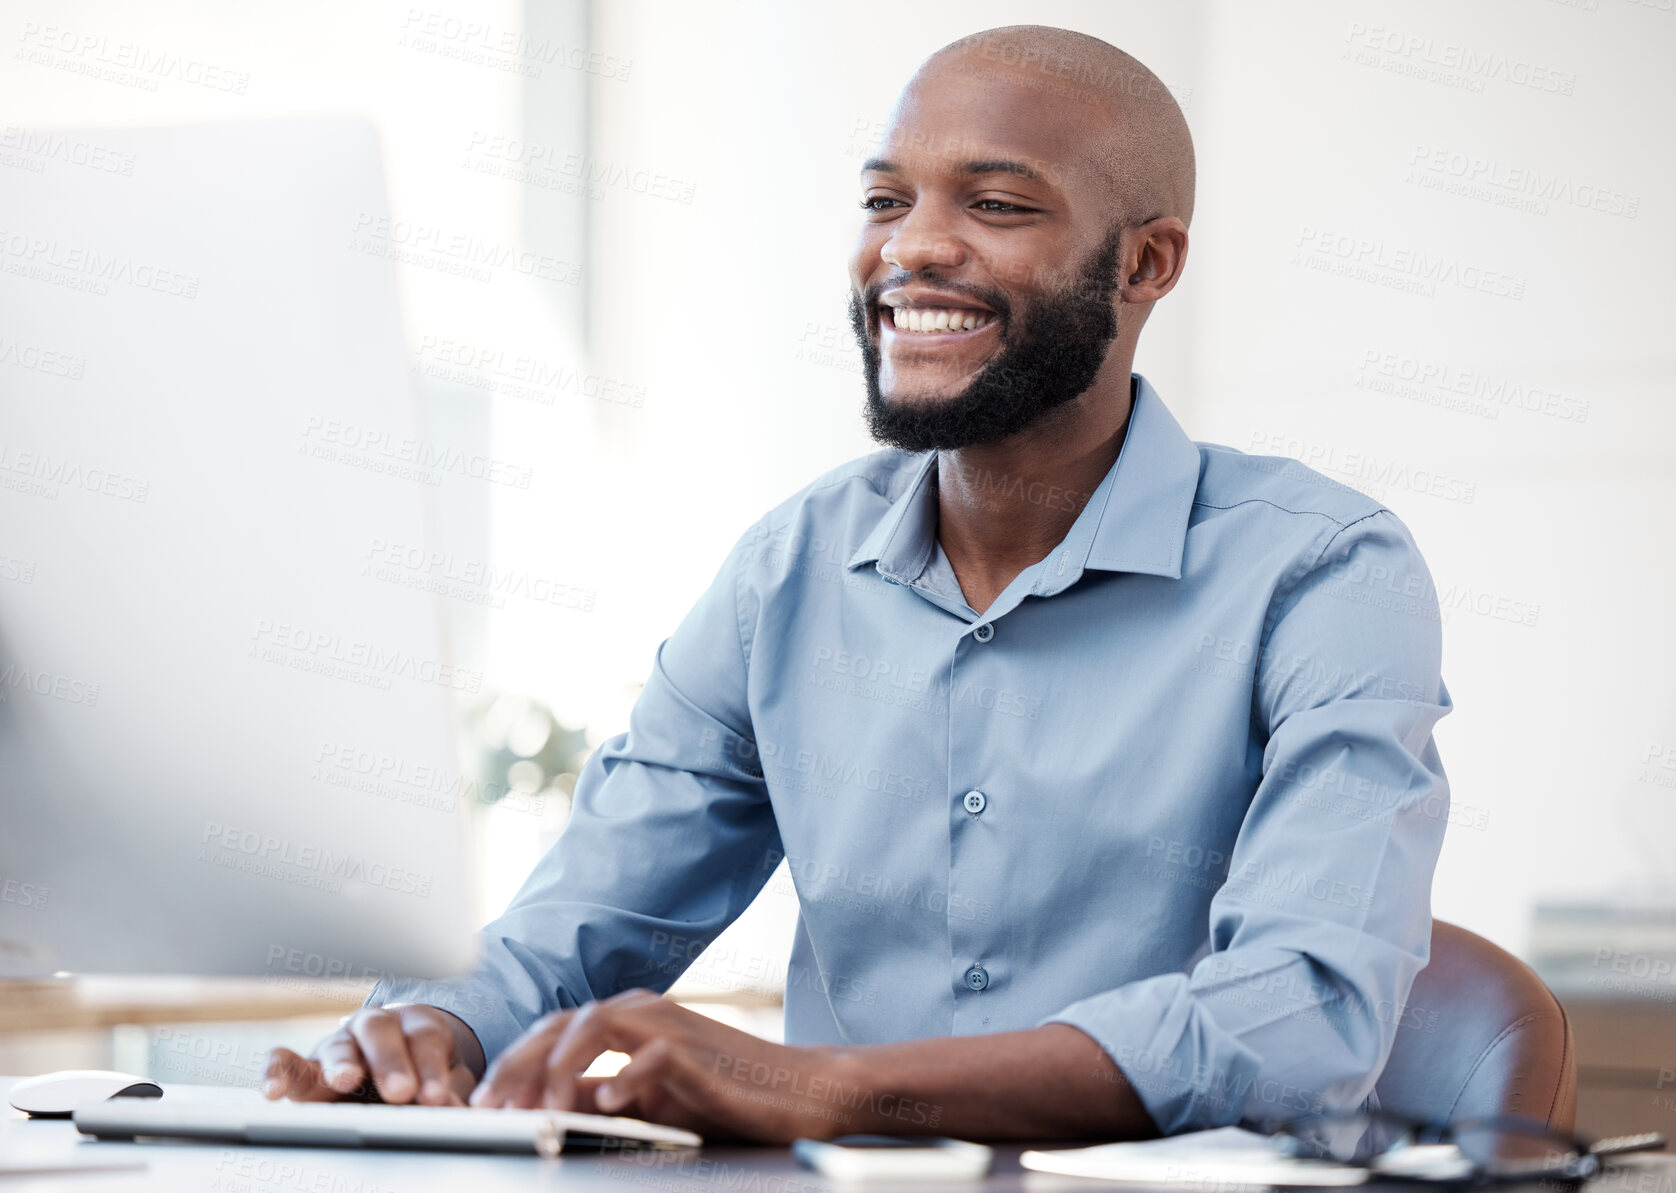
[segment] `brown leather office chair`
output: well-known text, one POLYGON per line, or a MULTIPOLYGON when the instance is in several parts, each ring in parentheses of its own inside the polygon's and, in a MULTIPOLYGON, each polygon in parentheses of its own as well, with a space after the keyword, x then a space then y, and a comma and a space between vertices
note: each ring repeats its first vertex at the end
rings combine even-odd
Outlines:
POLYGON ((1388 1064, 1375 1086, 1381 1109, 1427 1121, 1447 1121, 1498 1114, 1524 1114, 1566 1133, 1573 1129, 1576 1106, 1576 1065, 1569 1021, 1557 999, 1528 966, 1487 940, 1452 924, 1434 921, 1429 964, 1417 977, 1400 1021, 1388 1064))

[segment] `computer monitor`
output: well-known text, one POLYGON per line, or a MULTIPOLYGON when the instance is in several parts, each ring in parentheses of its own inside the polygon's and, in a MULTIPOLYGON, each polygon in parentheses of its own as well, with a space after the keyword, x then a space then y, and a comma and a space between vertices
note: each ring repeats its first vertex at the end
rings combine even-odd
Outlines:
POLYGON ((0 201, 0 976, 93 973, 451 975, 472 965, 464 792, 452 705, 482 678, 449 662, 438 599, 402 561, 432 551, 430 493, 440 474, 472 465, 422 437, 401 326, 378 137, 357 119, 307 119, 143 129, 14 134, 0 201))

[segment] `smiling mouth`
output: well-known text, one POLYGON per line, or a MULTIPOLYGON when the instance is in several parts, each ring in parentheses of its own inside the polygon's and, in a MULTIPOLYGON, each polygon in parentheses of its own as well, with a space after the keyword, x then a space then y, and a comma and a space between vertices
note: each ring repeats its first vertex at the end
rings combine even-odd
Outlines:
POLYGON ((940 307, 881 307, 881 330, 887 327, 896 332, 928 337, 980 330, 996 320, 997 316, 992 312, 966 308, 940 307), (889 319, 884 317, 888 311, 889 319))

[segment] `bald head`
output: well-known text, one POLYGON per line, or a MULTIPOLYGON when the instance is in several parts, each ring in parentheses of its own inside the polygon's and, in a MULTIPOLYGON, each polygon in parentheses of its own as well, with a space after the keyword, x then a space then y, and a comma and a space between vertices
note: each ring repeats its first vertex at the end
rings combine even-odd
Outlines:
POLYGON ((909 450, 948 449, 1006 440, 1028 428, 1084 423, 1104 443, 1128 415, 1135 346, 1154 304, 1172 291, 1183 273, 1194 192, 1193 150, 1185 119, 1167 88, 1137 60, 1096 38, 1056 28, 1019 26, 981 32, 949 45, 924 62, 903 90, 881 134, 878 150, 860 169, 864 219, 851 261, 851 315, 869 381, 869 426, 878 439, 909 450))
POLYGON ((905 87, 904 98, 950 72, 970 77, 992 77, 1030 88, 1068 109, 1087 104, 1096 118, 1082 123, 1087 138, 1079 140, 1080 164, 1092 170, 1110 192, 1113 218, 1127 226, 1173 215, 1190 225, 1194 202, 1195 172, 1193 145, 1184 114, 1166 85, 1140 61, 1097 37, 1051 26, 1019 25, 988 30, 959 39, 928 57, 905 87))

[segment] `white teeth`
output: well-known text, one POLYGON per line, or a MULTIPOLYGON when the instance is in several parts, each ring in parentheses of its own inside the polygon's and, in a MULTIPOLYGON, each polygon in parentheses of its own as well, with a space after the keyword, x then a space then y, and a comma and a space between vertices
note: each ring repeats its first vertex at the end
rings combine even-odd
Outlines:
POLYGON ((928 308, 894 307, 891 316, 894 327, 907 331, 924 334, 936 334, 949 331, 973 330, 985 326, 992 317, 990 313, 946 308, 928 308))

